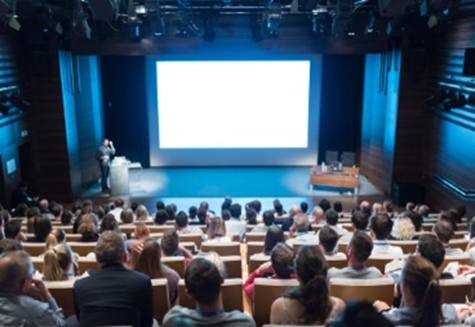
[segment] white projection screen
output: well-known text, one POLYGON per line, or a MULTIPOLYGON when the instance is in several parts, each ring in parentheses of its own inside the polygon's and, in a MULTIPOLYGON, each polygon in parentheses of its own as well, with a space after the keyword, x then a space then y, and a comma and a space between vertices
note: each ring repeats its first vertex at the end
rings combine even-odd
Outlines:
POLYGON ((321 56, 290 58, 256 59, 250 58, 202 60, 171 56, 147 57, 147 94, 151 166, 266 166, 281 165, 291 166, 312 165, 317 162, 321 79, 321 56))

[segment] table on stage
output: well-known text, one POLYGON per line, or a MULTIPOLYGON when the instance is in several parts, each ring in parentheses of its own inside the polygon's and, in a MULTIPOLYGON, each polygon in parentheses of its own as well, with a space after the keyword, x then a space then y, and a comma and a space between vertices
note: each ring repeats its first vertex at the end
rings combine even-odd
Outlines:
POLYGON ((314 185, 319 186, 342 188, 354 189, 356 195, 358 190, 359 182, 359 168, 355 167, 343 167, 342 171, 333 171, 329 169, 330 167, 326 166, 326 170, 322 170, 322 165, 316 165, 311 168, 310 173, 310 186, 312 189, 314 185))

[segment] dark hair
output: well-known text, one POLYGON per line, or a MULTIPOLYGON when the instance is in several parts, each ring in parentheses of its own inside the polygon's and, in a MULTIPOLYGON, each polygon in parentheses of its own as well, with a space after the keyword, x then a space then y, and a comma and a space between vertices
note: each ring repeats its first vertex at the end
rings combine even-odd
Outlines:
POLYGON ((272 226, 274 224, 275 220, 275 218, 273 212, 269 210, 268 210, 263 213, 263 220, 265 225, 268 226, 272 226))
POLYGON ((475 238, 475 217, 473 217, 470 224, 470 238, 471 240, 474 236, 475 238))
POLYGON ((58 217, 62 214, 63 210, 63 208, 61 204, 56 204, 51 207, 51 213, 52 213, 54 217, 58 217))
POLYGON ((257 223, 257 211, 252 208, 248 208, 246 211, 246 220, 247 224, 252 225, 258 224, 257 223))
POLYGON ((408 217, 413 222, 416 232, 421 231, 423 221, 423 217, 418 212, 412 211, 407 211, 403 213, 404 218, 405 217, 408 217))
POLYGON ((327 273, 328 267, 324 257, 321 251, 318 247, 306 245, 300 248, 296 260, 296 272, 300 282, 301 286, 291 289, 284 294, 284 297, 296 300, 302 305, 304 309, 301 318, 305 325, 320 324, 325 322, 332 312, 332 305, 327 278, 327 273))
POLYGON ((155 224, 162 225, 164 225, 169 218, 168 212, 160 208, 155 215, 155 224))
POLYGON ((458 227, 456 222, 456 218, 454 212, 452 211, 443 211, 440 213, 439 220, 446 220, 450 222, 454 231, 458 231, 458 227))
POLYGON ((259 200, 255 200, 250 203, 250 207, 256 211, 258 214, 261 210, 261 202, 259 200))
POLYGON ((228 210, 229 210, 229 209, 232 204, 232 200, 229 198, 225 198, 225 199, 221 206, 221 211, 228 210))
POLYGON ((353 255, 357 261, 361 262, 365 262, 370 256, 373 249, 373 243, 370 237, 366 232, 360 231, 356 231, 353 235, 348 247, 351 247, 353 255))
POLYGON ((453 229, 451 225, 451 222, 444 219, 441 219, 436 222, 433 227, 433 230, 442 243, 449 243, 449 242, 452 237, 454 233, 453 229))
POLYGON ((202 201, 200 204, 199 210, 200 209, 206 209, 207 212, 209 209, 209 205, 206 201, 202 201))
POLYGON ((273 249, 271 255, 271 259, 272 267, 276 275, 281 278, 289 278, 295 270, 294 264, 294 260, 295 254, 292 248, 284 243, 277 243, 273 249))
POLYGON ((438 268, 442 265, 445 255, 445 250, 443 245, 439 239, 435 236, 431 234, 424 234, 420 236, 418 241, 417 250, 421 256, 427 259, 434 264, 435 267, 438 268))
POLYGON ((279 200, 275 200, 273 205, 274 207, 274 211, 279 215, 283 215, 284 213, 283 206, 279 200))
POLYGON ((352 215, 351 220, 353 224, 357 230, 366 230, 366 229, 368 225, 369 219, 368 215, 365 214, 358 210, 359 211, 355 211, 352 215))
POLYGON ((102 233, 106 231, 110 231, 120 233, 120 231, 118 223, 113 214, 106 214, 101 221, 100 228, 100 233, 102 233))
POLYGON ((306 213, 308 210, 308 203, 304 202, 301 202, 300 205, 300 207, 303 213, 306 213))
POLYGON ((394 327, 393 323, 386 318, 382 315, 377 312, 374 307, 370 302, 366 301, 352 301, 348 303, 347 302, 345 310, 338 320, 336 320, 327 324, 327 327, 358 327, 362 326, 369 327, 394 327))
POLYGON ((338 242, 338 233, 327 225, 325 225, 320 229, 319 234, 319 240, 321 243, 326 252, 333 252, 338 242))
POLYGON ((20 241, 13 239, 8 238, 0 240, 0 254, 11 251, 19 251, 23 250, 23 247, 20 241))
MULTIPOLYGON (((466 213, 466 207, 463 205, 458 205, 454 207, 450 210, 453 210, 457 212, 460 218, 463 218, 465 217, 466 213)), ((459 222, 461 222, 461 219, 460 220, 459 222)))
POLYGON ((426 259, 420 256, 409 256, 402 270, 401 277, 401 281, 406 287, 414 298, 413 305, 416 313, 413 325, 417 327, 428 326, 438 326, 442 318, 442 291, 439 282, 439 274, 433 264, 426 259))
POLYGON ((381 214, 381 213, 371 217, 370 220, 371 222, 370 227, 374 234, 377 240, 384 240, 388 238, 391 233, 391 232, 393 225, 393 221, 389 218, 387 214, 381 214))
POLYGON ((175 220, 175 213, 174 209, 172 205, 167 205, 164 210, 165 210, 168 215, 168 220, 175 220))
POLYGON ((4 229, 5 237, 9 239, 13 239, 17 237, 17 235, 21 232, 22 222, 20 219, 12 219, 6 223, 4 229))
POLYGON ((125 224, 129 224, 133 222, 134 220, 134 216, 132 210, 128 209, 123 209, 120 215, 120 220, 125 224))
POLYGON ((100 221, 105 215, 105 211, 103 207, 101 206, 94 206, 92 211, 98 218, 100 221))
POLYGON ((7 223, 10 219, 10 214, 8 210, 3 209, 1 210, 0 211, 0 219, 2 220, 3 224, 7 223))
POLYGON ((230 212, 232 217, 234 218, 238 218, 240 217, 242 213, 242 209, 240 204, 236 203, 235 203, 231 205, 229 209, 230 212))
POLYGON ((203 208, 202 208, 198 210, 197 215, 198 218, 201 224, 205 224, 206 222, 207 214, 207 210, 203 208))
POLYGON ((40 215, 40 211, 38 207, 34 206, 30 207, 28 207, 25 214, 27 218, 31 218, 40 215))
POLYGON ((181 211, 176 215, 175 220, 176 225, 180 228, 185 227, 186 227, 188 223, 188 217, 185 212, 181 211))
POLYGON ((210 261, 204 258, 194 258, 186 268, 184 276, 186 289, 196 302, 207 305, 214 303, 218 299, 221 289, 221 275, 216 265, 210 261))
POLYGON ((124 202, 123 199, 119 198, 115 200, 114 203, 114 204, 116 208, 118 207, 122 207, 124 206, 124 202))
POLYGON ((157 211, 160 210, 161 210, 165 209, 165 205, 163 201, 157 201, 156 203, 156 207, 157 211))
POLYGON ((43 214, 36 216, 34 219, 34 233, 38 241, 39 240, 46 240, 46 238, 51 231, 52 230, 52 226, 51 221, 49 217, 49 214, 43 214))
POLYGON ((137 202, 133 202, 130 207, 131 210, 135 213, 135 212, 138 207, 139 206, 137 202))
POLYGON ((225 221, 230 219, 231 218, 231 214, 229 210, 223 210, 222 213, 222 215, 221 215, 223 219, 224 221, 225 219, 225 221))
POLYGON ((333 226, 337 224, 339 219, 338 213, 334 210, 333 209, 329 209, 325 211, 325 216, 327 224, 331 225, 333 226))
POLYGON ((28 208, 28 206, 24 203, 20 203, 15 207, 14 217, 24 217, 26 216, 26 212, 28 208))
POLYGON ((61 224, 64 225, 70 225, 73 217, 73 213, 69 210, 66 210, 65 212, 64 210, 61 216, 61 224))
POLYGON ((330 203, 327 199, 324 198, 319 202, 318 206, 325 212, 330 209, 331 209, 331 207, 330 203))
POLYGON ((333 204, 333 208, 337 213, 341 213, 343 211, 343 207, 341 202, 339 201, 335 201, 333 204))
POLYGON ((189 216, 192 220, 193 219, 196 217, 198 210, 196 206, 191 206, 188 211, 189 216))
POLYGON ((168 256, 173 256, 176 251, 177 251, 179 243, 179 236, 175 229, 169 229, 164 232, 161 242, 161 245, 163 253, 168 256))
POLYGON ((102 233, 97 242, 95 250, 96 258, 97 261, 101 266, 109 264, 123 263, 126 251, 125 244, 122 235, 114 232, 107 231, 102 233))
POLYGON ((281 242, 285 242, 285 237, 284 233, 280 227, 275 225, 269 228, 266 234, 266 235, 264 243, 264 251, 263 249, 264 254, 269 255, 270 255, 273 249, 277 243, 281 242))

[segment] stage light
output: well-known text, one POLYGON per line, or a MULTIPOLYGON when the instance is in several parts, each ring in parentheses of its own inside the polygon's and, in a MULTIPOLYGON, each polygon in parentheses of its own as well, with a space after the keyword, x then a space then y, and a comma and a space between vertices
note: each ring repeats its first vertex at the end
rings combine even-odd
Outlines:
POLYGON ((313 32, 320 35, 329 36, 332 34, 333 20, 336 13, 333 7, 325 5, 318 5, 312 12, 312 16, 313 29, 312 27, 313 32))

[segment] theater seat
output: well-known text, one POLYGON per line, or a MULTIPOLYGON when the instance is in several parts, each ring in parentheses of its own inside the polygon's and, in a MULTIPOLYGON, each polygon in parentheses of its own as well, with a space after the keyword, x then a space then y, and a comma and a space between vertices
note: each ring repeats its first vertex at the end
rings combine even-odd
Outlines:
POLYGON ((202 245, 201 251, 204 252, 208 252, 212 251, 216 252, 221 256, 241 255, 240 254, 240 243, 238 242, 216 243, 214 242, 203 242, 202 245))
POLYGON ((466 297, 470 298, 472 286, 471 280, 461 279, 444 279, 439 281, 440 285, 442 289, 442 299, 443 303, 466 303, 466 297))
POLYGON ((297 254, 300 248, 304 246, 311 245, 309 246, 314 246, 318 247, 318 243, 314 242, 316 243, 311 242, 313 243, 294 242, 292 247, 293 247, 294 252, 297 254))
POLYGON ((254 282, 254 303, 253 314, 257 327, 261 326, 269 322, 271 305, 278 298, 289 289, 299 285, 297 279, 289 279, 285 280, 261 278, 256 278, 254 282))
POLYGON ((250 257, 255 254, 262 253, 264 249, 264 242, 247 242, 247 262, 249 262, 250 257))
POLYGON ((65 317, 69 317, 75 313, 74 308, 74 298, 73 294, 74 284, 75 281, 71 281, 49 282, 45 281, 45 285, 53 297, 56 301, 59 307, 63 309, 65 317))
POLYGON ((256 257, 251 257, 249 263, 249 273, 251 273, 255 271, 258 267, 264 263, 265 263, 270 261, 270 256, 254 256, 256 257))
POLYGON ((440 267, 439 266, 439 271, 442 272, 449 263, 453 262, 457 262, 462 265, 471 265, 471 263, 470 256, 466 253, 463 254, 455 256, 446 256, 444 257, 444 261, 440 267))
POLYGON ((263 242, 265 241, 266 233, 247 233, 246 236, 246 242, 263 242))
POLYGON ((180 277, 180 278, 184 278, 185 264, 184 257, 181 257, 178 256, 174 257, 162 257, 161 260, 162 263, 172 269, 176 271, 180 277))
POLYGON ((179 237, 180 242, 192 242, 196 244, 197 249, 200 249, 201 248, 202 240, 202 235, 200 234, 195 233, 191 233, 189 234, 180 234, 179 237))
POLYGON ((330 294, 341 299, 346 302, 357 300, 365 300, 372 302, 379 300, 383 301, 387 303, 392 303, 394 292, 394 281, 389 278, 365 279, 332 278, 330 281, 330 294))
POLYGON ((221 256, 221 259, 226 268, 227 276, 226 278, 233 279, 238 278, 242 278, 242 260, 240 256, 234 255, 236 256, 221 256))
POLYGON ((171 307, 169 298, 168 283, 166 278, 162 278, 160 279, 151 279, 153 292, 153 315, 156 320, 160 323, 162 322, 163 318, 167 312, 171 307))
MULTIPOLYGON (((223 306, 226 312, 236 310, 243 311, 243 281, 239 277, 234 279, 226 279, 222 285, 222 294, 223 306)), ((179 282, 179 303, 181 306, 193 309, 195 308, 195 304, 194 300, 189 297, 186 291, 185 281, 182 278, 179 282)))
POLYGON ((325 259, 327 263, 329 268, 334 268, 341 269, 347 267, 347 258, 345 257, 325 257, 325 259))
POLYGON ((37 257, 38 256, 42 255, 45 251, 45 243, 22 243, 23 249, 25 251, 31 256, 37 257))
POLYGON ((366 267, 376 267, 383 275, 385 272, 385 265, 397 258, 394 256, 388 256, 376 255, 374 256, 370 256, 365 263, 366 267))

